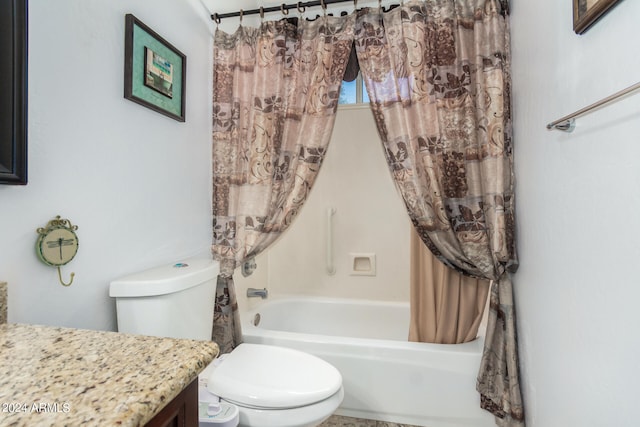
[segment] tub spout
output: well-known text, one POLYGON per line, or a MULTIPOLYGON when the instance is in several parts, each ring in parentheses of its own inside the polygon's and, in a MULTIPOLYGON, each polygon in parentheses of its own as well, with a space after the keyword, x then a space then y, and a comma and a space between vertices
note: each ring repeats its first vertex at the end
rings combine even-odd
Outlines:
POLYGON ((260 289, 252 288, 248 288, 247 291, 247 297, 260 297, 263 299, 267 298, 268 294, 268 290, 266 288, 260 289))

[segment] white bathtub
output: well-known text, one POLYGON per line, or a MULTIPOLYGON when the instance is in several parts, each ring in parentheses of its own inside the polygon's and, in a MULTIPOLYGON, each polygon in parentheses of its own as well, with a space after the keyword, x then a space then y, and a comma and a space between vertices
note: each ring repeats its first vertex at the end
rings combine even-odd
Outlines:
POLYGON ((479 394, 474 390, 482 349, 482 336, 473 342, 456 345, 445 345, 408 342, 409 304, 356 300, 307 297, 287 297, 277 299, 271 298, 257 308, 244 314, 242 324, 244 342, 276 345, 298 349, 316 355, 334 365, 342 373, 345 398, 336 414, 427 427, 474 427, 495 426, 492 415, 479 408, 479 394), (257 314, 261 320, 254 326, 257 314))

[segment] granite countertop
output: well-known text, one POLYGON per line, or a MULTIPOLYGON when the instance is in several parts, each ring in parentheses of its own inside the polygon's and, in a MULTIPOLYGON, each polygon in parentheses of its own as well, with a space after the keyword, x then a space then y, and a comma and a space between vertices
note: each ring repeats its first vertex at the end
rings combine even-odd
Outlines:
POLYGON ((110 332, 18 324, 2 324, 0 328, 0 426, 141 426, 147 422, 186 387, 218 355, 218 346, 213 342, 151 337, 110 332))

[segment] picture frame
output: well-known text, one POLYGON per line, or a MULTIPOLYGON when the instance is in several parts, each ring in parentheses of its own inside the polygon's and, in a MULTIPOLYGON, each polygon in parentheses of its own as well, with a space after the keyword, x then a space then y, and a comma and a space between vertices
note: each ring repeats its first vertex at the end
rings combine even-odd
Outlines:
POLYGON ((128 13, 125 17, 125 50, 124 73, 124 94, 125 98, 178 121, 185 123, 186 56, 171 44, 133 15, 128 13))
POLYGON ((583 34, 588 29, 600 18, 613 7, 623 0, 573 0, 573 28, 576 34, 583 34))
POLYGON ((27 116, 28 26, 28 12, 27 0, 10 0, 0 2, 0 26, 3 30, 3 35, 0 39, 0 71, 5 78, 0 79, 0 184, 27 185, 27 116))

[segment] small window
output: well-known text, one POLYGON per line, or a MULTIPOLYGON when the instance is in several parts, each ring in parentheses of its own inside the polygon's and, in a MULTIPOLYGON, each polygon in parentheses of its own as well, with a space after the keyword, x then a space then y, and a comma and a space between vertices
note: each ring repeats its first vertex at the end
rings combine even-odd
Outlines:
POLYGON ((350 82, 346 81, 342 81, 341 90, 339 98, 339 104, 341 105, 358 104, 369 103, 369 98, 364 85, 361 73, 359 73, 356 79, 350 82))

